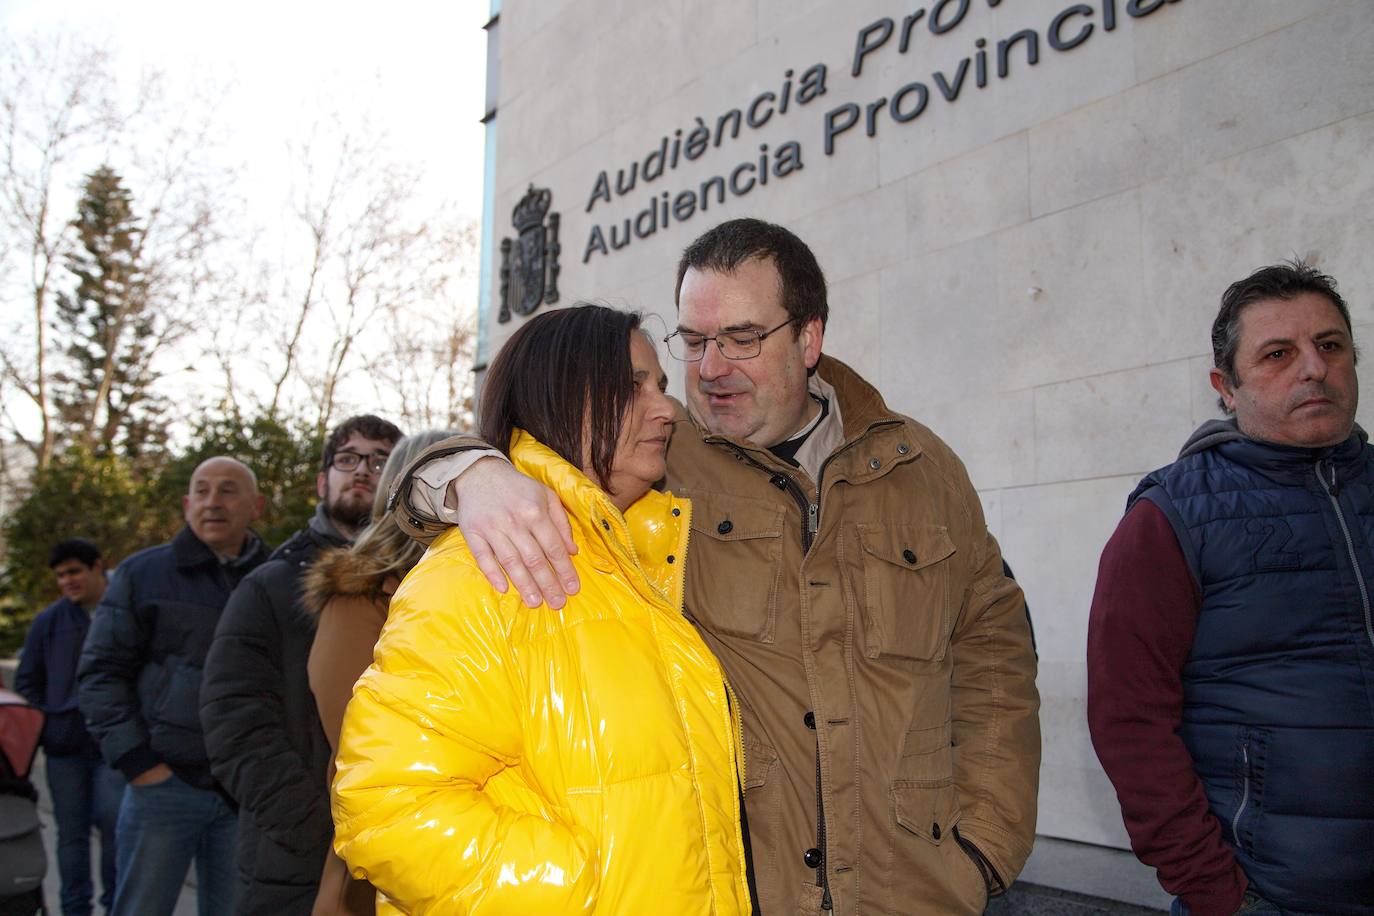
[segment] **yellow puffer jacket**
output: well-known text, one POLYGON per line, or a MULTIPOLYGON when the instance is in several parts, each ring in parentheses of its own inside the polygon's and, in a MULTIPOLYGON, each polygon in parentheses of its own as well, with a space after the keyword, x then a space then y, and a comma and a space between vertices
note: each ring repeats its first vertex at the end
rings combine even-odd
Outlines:
POLYGON ((513 589, 500 595, 483 578, 457 528, 440 537, 395 593, 372 667, 360 678, 344 720, 334 786, 335 848, 356 876, 368 878, 402 912, 507 914, 622 913, 734 914, 750 912, 738 803, 743 764, 738 724, 721 668, 682 612, 684 563, 690 525, 690 503, 651 491, 622 515, 588 478, 527 434, 517 433, 511 452, 516 468, 554 488, 571 515, 582 588, 561 610, 525 608, 513 589))

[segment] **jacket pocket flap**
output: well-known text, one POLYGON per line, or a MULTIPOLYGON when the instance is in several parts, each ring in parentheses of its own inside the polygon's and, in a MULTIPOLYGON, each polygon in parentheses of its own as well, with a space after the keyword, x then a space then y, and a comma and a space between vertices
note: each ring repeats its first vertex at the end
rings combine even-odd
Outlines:
POLYGON ((892 784, 891 793, 894 801, 896 822, 904 829, 937 846, 954 835, 954 828, 961 817, 954 786, 950 780, 926 781, 898 780, 892 784))
POLYGON ((865 552, 890 564, 909 570, 920 570, 944 560, 954 554, 955 547, 945 526, 879 526, 859 525, 861 543, 865 552))
POLYGON ((693 509, 691 526, 694 531, 718 541, 734 541, 761 538, 776 538, 781 536, 783 520, 781 510, 773 506, 763 505, 750 505, 742 500, 729 502, 693 497, 693 509))

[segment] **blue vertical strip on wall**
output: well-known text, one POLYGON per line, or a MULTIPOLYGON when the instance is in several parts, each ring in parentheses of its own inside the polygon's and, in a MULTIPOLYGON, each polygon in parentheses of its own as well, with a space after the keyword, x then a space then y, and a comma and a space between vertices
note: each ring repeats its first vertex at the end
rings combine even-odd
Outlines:
POLYGON ((495 119, 490 119, 485 126, 484 179, 480 251, 479 298, 477 329, 476 368, 483 369, 489 361, 488 346, 489 335, 488 323, 493 313, 492 279, 497 257, 493 212, 495 177, 495 156, 497 127, 495 119))
POLYGON ((492 278, 497 256, 494 213, 497 123, 495 118, 498 93, 495 84, 499 68, 492 65, 493 56, 497 53, 498 35, 494 21, 501 11, 501 0, 490 0, 490 17, 488 27, 488 65, 486 94, 483 197, 480 249, 479 294, 477 325, 477 341, 475 369, 484 369, 489 361, 489 323, 492 312, 492 278))

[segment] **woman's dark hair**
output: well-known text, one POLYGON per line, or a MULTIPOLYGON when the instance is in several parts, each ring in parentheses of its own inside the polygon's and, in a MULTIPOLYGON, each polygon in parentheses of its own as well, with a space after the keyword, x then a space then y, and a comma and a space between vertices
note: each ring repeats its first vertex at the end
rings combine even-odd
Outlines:
POLYGON ((493 361, 484 380, 480 410, 480 434, 484 440, 508 455, 513 430, 522 429, 578 468, 582 468, 584 451, 590 453, 591 469, 605 486, 609 478, 624 415, 635 393, 630 350, 631 334, 641 329, 641 315, 582 302, 567 308, 546 312, 528 321, 509 338, 493 361))

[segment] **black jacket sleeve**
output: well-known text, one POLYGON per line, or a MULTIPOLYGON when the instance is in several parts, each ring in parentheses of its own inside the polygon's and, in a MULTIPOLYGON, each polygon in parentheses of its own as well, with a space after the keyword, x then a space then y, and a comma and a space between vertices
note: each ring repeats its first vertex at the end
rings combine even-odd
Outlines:
POLYGON ((116 571, 96 611, 82 651, 78 672, 78 703, 89 730, 99 743, 104 760, 131 780, 160 762, 150 747, 148 727, 142 713, 137 680, 146 661, 151 632, 139 609, 133 584, 134 576, 116 571))
POLYGON ((287 642, 282 623, 294 612, 291 582, 274 581, 284 575, 269 564, 245 579, 231 595, 217 627, 207 660, 201 694, 201 721, 213 774, 241 806, 251 811, 257 827, 277 844, 300 855, 307 855, 326 843, 333 830, 327 800, 323 793, 324 772, 315 772, 294 746, 288 733, 282 649, 287 642))

